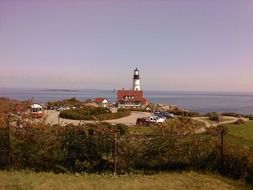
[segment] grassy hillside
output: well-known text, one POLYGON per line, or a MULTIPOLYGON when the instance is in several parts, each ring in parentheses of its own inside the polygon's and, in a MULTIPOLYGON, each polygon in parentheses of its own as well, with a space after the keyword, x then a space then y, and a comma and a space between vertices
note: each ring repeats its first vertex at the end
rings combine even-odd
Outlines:
POLYGON ((111 190, 115 189, 120 190, 135 190, 140 189, 151 190, 162 189, 179 190, 183 189, 192 190, 202 189, 205 190, 238 190, 236 189, 245 190, 249 190, 253 188, 252 186, 231 180, 220 176, 200 174, 194 172, 176 173, 162 173, 154 175, 136 175, 120 176, 98 175, 93 174, 85 175, 62 174, 44 173, 20 172, 6 172, 2 171, 0 174, 0 190, 28 190, 32 189, 41 190, 49 189, 62 190, 68 189, 77 190, 101 190, 99 189, 107 190, 111 190))
POLYGON ((226 140, 232 143, 241 144, 253 147, 253 121, 249 121, 244 124, 240 125, 229 124, 225 126, 228 128, 228 135, 226 135, 226 140))

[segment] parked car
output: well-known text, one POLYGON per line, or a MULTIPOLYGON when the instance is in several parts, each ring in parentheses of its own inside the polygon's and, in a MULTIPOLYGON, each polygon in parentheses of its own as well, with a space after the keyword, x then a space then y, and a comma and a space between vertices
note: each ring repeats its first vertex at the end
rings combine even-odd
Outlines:
POLYGON ((72 108, 68 106, 61 107, 63 106, 58 107, 56 110, 59 111, 70 110, 72 108))
POLYGON ((136 125, 143 125, 154 124, 155 122, 150 120, 149 117, 144 117, 142 118, 137 118, 136 123, 136 125))
POLYGON ((162 116, 166 118, 166 119, 170 119, 175 117, 174 114, 168 112, 164 112, 156 111, 158 112, 153 113, 158 116, 162 116))
POLYGON ((158 114, 159 113, 155 113, 154 116, 156 116, 165 120, 168 118, 164 116, 160 113, 158 114))
POLYGON ((175 116, 173 113, 165 112, 164 111, 163 116, 164 116, 169 119, 170 118, 174 118, 175 116))
POLYGON ((151 115, 149 118, 150 120, 155 122, 156 123, 160 123, 165 122, 166 118, 157 116, 158 115, 151 115))
POLYGON ((138 125, 152 124, 161 123, 165 122, 166 119, 159 117, 155 115, 151 115, 150 117, 137 118, 136 123, 138 125))

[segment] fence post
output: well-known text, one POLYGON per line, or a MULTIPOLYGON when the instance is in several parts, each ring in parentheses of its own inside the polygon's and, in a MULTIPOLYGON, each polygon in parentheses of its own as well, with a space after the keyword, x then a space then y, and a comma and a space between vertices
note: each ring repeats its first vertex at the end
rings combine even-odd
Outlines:
POLYGON ((115 130, 114 135, 114 174, 117 175, 117 133, 115 130))
POLYGON ((11 139, 10 137, 11 133, 10 135, 11 130, 10 129, 10 114, 8 114, 7 128, 8 134, 8 168, 11 168, 11 139))
POLYGON ((220 149, 221 153, 221 168, 223 171, 224 161, 224 128, 222 127, 220 135, 221 135, 221 143, 220 141, 221 145, 221 151, 220 149))

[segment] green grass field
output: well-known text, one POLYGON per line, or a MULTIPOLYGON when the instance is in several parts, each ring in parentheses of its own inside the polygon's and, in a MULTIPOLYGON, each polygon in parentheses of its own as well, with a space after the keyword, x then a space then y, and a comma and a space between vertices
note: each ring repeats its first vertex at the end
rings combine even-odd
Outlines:
POLYGON ((244 124, 240 125, 229 124, 225 125, 228 129, 228 135, 225 136, 225 139, 229 142, 237 144, 241 144, 253 147, 253 121, 249 121, 244 124))
POLYGON ((113 189, 122 190, 135 190, 139 189, 146 190, 185 190, 183 189, 192 190, 249 190, 253 188, 253 186, 247 185, 243 183, 219 176, 211 174, 200 174, 195 172, 173 173, 163 173, 152 175, 137 175, 117 176, 89 174, 85 175, 63 174, 44 173, 22 172, 16 172, 14 171, 10 172, 0 171, 0 190, 28 190, 32 189, 41 190, 69 190, 67 189, 76 190, 115 190, 113 189))

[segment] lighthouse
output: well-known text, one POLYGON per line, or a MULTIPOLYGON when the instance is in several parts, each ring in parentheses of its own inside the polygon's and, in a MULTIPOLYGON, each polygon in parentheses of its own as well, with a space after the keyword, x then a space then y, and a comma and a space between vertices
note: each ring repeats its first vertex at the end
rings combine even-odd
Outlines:
POLYGON ((136 91, 140 91, 141 90, 140 87, 140 79, 139 70, 137 68, 134 70, 133 85, 133 90, 136 91))
POLYGON ((141 108, 145 108, 146 105, 148 105, 148 101, 144 96, 144 92, 141 90, 140 85, 140 79, 139 70, 136 68, 134 71, 133 80, 133 84, 132 89, 128 90, 125 90, 124 88, 121 90, 117 90, 117 104, 118 108, 131 108, 135 109, 141 108))

